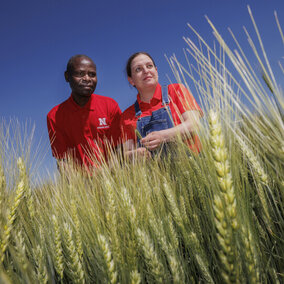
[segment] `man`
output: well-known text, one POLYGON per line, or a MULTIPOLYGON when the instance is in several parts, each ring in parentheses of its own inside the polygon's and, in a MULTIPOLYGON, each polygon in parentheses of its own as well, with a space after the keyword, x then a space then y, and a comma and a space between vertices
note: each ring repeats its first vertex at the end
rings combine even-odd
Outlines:
POLYGON ((103 160, 107 160, 107 156, 109 148, 117 147, 120 136, 120 128, 119 124, 121 111, 118 105, 113 99, 93 94, 97 84, 96 64, 87 55, 75 55, 68 60, 67 69, 65 72, 65 79, 69 84, 72 91, 71 95, 67 100, 53 108, 47 115, 47 124, 52 151, 53 156, 59 160, 63 160, 68 157, 72 157, 75 163, 87 169, 93 166, 97 166, 103 160))

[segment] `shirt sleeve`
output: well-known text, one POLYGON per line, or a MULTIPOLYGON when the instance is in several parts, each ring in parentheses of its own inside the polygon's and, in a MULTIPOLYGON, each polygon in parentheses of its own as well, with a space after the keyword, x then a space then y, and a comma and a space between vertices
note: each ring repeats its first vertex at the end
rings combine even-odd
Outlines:
POLYGON ((52 154, 56 159, 62 159, 65 157, 67 150, 67 145, 66 145, 63 133, 56 127, 56 125, 55 121, 51 118, 50 118, 48 114, 47 119, 47 125, 50 142, 51 146, 52 154))
POLYGON ((120 123, 121 111, 117 103, 115 103, 110 113, 111 121, 108 138, 114 145, 115 146, 117 146, 121 141, 121 132, 120 123))
POLYGON ((169 85, 169 93, 180 113, 181 114, 185 112, 186 111, 195 110, 199 111, 201 116, 203 116, 203 113, 200 107, 193 96, 183 84, 171 84, 173 85, 169 85))
POLYGON ((126 142, 128 140, 132 140, 130 139, 136 140, 136 136, 135 132, 136 126, 136 122, 129 118, 123 113, 121 117, 120 124, 121 131, 122 135, 122 142, 126 142))

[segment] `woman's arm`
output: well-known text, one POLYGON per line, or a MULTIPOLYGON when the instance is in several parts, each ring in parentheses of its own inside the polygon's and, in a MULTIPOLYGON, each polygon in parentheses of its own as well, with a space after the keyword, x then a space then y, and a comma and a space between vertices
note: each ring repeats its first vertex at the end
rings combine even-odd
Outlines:
POLYGON ((145 137, 141 139, 141 144, 146 148, 150 150, 153 150, 157 148, 161 143, 175 140, 177 136, 181 135, 183 137, 187 137, 189 136, 198 129, 200 120, 200 111, 198 110, 191 110, 189 111, 185 111, 182 115, 182 123, 172 128, 167 129, 159 131, 156 131, 152 132, 145 137))
POLYGON ((137 148, 133 139, 130 139, 123 143, 124 154, 126 158, 144 157, 151 157, 151 153, 144 147, 141 147, 137 148))

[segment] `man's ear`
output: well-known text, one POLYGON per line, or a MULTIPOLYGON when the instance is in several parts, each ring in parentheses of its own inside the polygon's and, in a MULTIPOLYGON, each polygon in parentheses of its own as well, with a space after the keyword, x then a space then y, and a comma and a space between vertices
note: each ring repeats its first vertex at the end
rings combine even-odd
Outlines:
POLYGON ((128 82, 133 86, 135 87, 135 85, 131 77, 126 77, 128 78, 128 82))
POLYGON ((66 83, 67 82, 69 82, 69 75, 67 71, 65 71, 64 75, 66 83))

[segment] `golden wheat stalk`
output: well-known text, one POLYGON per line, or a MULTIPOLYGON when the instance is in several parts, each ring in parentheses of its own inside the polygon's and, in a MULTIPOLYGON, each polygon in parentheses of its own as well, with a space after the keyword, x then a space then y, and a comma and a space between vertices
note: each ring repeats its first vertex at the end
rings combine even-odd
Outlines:
POLYGON ((28 261, 26 255, 26 247, 24 238, 21 230, 19 230, 15 238, 17 246, 16 245, 16 250, 17 258, 20 264, 21 264, 21 268, 24 272, 27 270, 28 266, 28 261))
POLYGON ((113 284, 118 283, 118 275, 116 269, 115 270, 115 265, 109 245, 106 239, 103 235, 99 235, 98 237, 98 241, 100 246, 103 253, 103 256, 106 267, 108 279, 109 283, 113 284))
POLYGON ((9 284, 13 284, 12 280, 11 279, 5 271, 1 270, 0 271, 0 283, 9 284))
MULTIPOLYGON (((13 204, 10 212, 8 216, 8 220, 6 226, 5 224, 4 228, 3 238, 1 242, 0 261, 0 264, 3 263, 5 255, 6 250, 9 244, 10 237, 17 214, 17 211, 22 200, 24 196, 26 187, 25 184, 25 176, 21 175, 23 176, 20 176, 20 180, 17 186, 16 195, 14 199, 14 203, 13 204)), ((20 157, 17 162, 21 173, 22 173, 23 163, 22 159, 20 157)))
POLYGON ((73 281, 76 283, 85 283, 84 272, 80 258, 75 246, 74 243, 72 235, 72 230, 68 224, 64 222, 64 231, 66 240, 66 244, 65 244, 69 258, 65 259, 67 267, 68 267, 70 272, 73 277, 73 281))
MULTIPOLYGON (((2 217, 3 211, 5 207, 1 204, 4 204, 5 200, 4 201, 5 196, 6 184, 6 180, 5 176, 4 171, 1 164, 1 155, 0 158, 0 227, 2 227, 2 217)), ((1 246, 1 232, 0 234, 0 248, 1 246)))
POLYGON ((254 243, 251 232, 250 232, 249 228, 247 228, 243 227, 242 232, 242 234, 244 241, 245 250, 246 266, 248 272, 249 280, 248 278, 249 283, 260 283, 260 276, 258 267, 257 263, 257 259, 255 255, 255 250, 253 244, 254 243))
POLYGON ((141 276, 136 269, 135 271, 131 271, 130 276, 130 283, 133 284, 140 284, 141 282, 141 276))
POLYGON ((153 281, 156 283, 164 283, 164 275, 165 277, 164 269, 158 257, 157 253, 155 249, 152 241, 147 233, 139 228, 138 228, 136 232, 137 233, 137 237, 144 255, 146 264, 148 268, 149 269, 148 274, 152 276, 154 279, 153 281))
POLYGON ((76 203, 72 198, 71 203, 71 207, 72 219, 74 223, 75 227, 75 235, 76 249, 78 254, 80 258, 80 261, 82 261, 83 255, 82 241, 81 237, 80 228, 80 223, 77 210, 76 203))
POLYGON ((37 278, 39 283, 43 283, 44 284, 48 282, 48 278, 47 269, 45 263, 45 259, 44 259, 46 254, 43 251, 40 244, 38 244, 34 250, 33 250, 37 267, 37 278))
POLYGON ((268 176, 265 172, 260 162, 257 157, 249 147, 243 140, 240 136, 236 135, 237 140, 243 152, 247 158, 250 163, 250 164, 257 174, 263 184, 268 185, 269 180, 268 176))
POLYGON ((52 218, 54 230, 54 234, 55 252, 55 262, 54 260, 55 266, 56 271, 59 275, 61 282, 63 278, 64 268, 64 264, 63 257, 64 259, 63 253, 61 237, 61 233, 58 221, 55 215, 52 215, 52 218))
POLYGON ((172 277, 174 281, 174 283, 183 283, 184 281, 184 273, 183 268, 180 262, 177 257, 175 248, 174 250, 172 246, 168 241, 167 242, 166 235, 164 228, 165 226, 161 220, 157 220, 154 215, 152 210, 149 204, 147 206, 147 210, 149 214, 149 222, 151 229, 154 233, 154 234, 153 238, 157 239, 168 260, 169 265, 171 270, 172 277))
MULTIPOLYGON (((0 201, 1 203, 3 196, 4 198, 3 193, 4 192, 6 185, 6 180, 3 168, 0 162, 0 201)), ((1 158, 0 156, 0 160, 1 162, 1 158)))
POLYGON ((261 202, 266 218, 268 218, 268 225, 271 221, 271 220, 269 212, 269 207, 267 201, 266 195, 264 190, 264 186, 268 186, 269 182, 269 180, 268 176, 265 172, 258 159, 256 156, 246 143, 238 136, 236 136, 239 144, 243 152, 247 158, 251 167, 256 174, 257 175, 256 182, 256 186, 260 202, 261 202))
POLYGON ((25 194, 27 206, 31 218, 33 218, 35 215, 35 210, 34 206, 33 193, 31 187, 29 183, 29 176, 28 176, 26 167, 22 159, 18 159, 18 164, 20 176, 23 180, 25 184, 26 188, 26 194, 25 194))
POLYGON ((221 190, 220 195, 214 195, 214 204, 215 222, 218 233, 217 236, 219 242, 222 249, 219 253, 219 257, 223 265, 221 269, 223 278, 226 283, 236 283, 238 280, 238 267, 235 262, 236 258, 236 246, 234 238, 234 231, 236 231, 238 224, 236 216, 237 213, 236 208, 236 200, 230 168, 229 162, 227 156, 227 150, 225 146, 225 140, 223 136, 222 131, 219 114, 215 111, 211 110, 209 113, 210 137, 211 145, 217 176, 221 190))
POLYGON ((114 256, 115 260, 122 259, 122 255, 121 248, 119 242, 119 237, 118 233, 120 225, 117 220, 118 216, 118 207, 116 201, 116 196, 115 187, 112 179, 106 176, 104 182, 105 190, 108 202, 108 211, 106 212, 107 222, 107 226, 108 226, 112 236, 112 249, 114 256))

